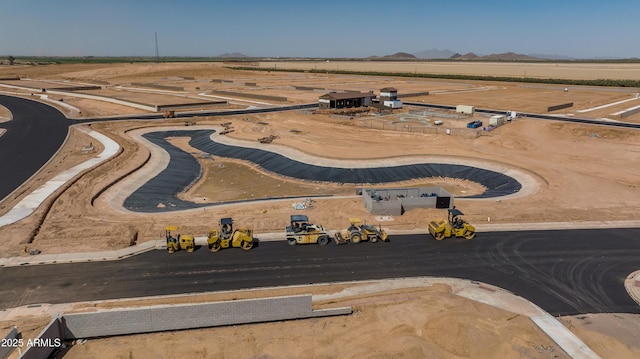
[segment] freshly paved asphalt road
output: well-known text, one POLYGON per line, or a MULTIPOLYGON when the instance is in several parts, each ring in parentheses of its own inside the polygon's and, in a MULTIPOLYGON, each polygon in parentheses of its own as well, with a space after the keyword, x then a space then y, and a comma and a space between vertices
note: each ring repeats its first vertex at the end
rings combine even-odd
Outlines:
POLYGON ((623 284, 626 276, 638 269, 640 254, 640 229, 599 230, 501 232, 481 233, 472 241, 454 238, 438 242, 427 235, 392 236, 390 243, 369 243, 321 246, 313 245, 289 247, 284 241, 265 242, 248 252, 235 248, 212 253, 202 247, 193 253, 179 252, 171 254, 158 250, 120 261, 0 268, 0 309, 36 303, 54 303, 253 288, 259 287, 417 276, 442 276, 475 280, 499 286, 528 299, 553 315, 569 315, 583 313, 640 313, 640 307, 627 294, 623 284))
POLYGON ((0 124, 0 128, 6 129, 6 133, 0 136, 0 200, 5 198, 47 163, 65 141, 70 123, 63 114, 53 107, 35 101, 14 97, 0 95, 0 103, 11 111, 14 119, 0 124))

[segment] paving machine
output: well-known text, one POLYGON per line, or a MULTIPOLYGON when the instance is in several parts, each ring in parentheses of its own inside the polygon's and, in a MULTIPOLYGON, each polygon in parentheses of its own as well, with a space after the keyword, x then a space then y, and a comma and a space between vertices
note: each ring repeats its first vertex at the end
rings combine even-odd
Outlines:
POLYGON ((253 248, 254 242, 252 234, 253 234, 252 230, 247 228, 238 228, 234 229, 233 224, 233 218, 221 218, 219 224, 219 230, 213 230, 209 233, 207 241, 209 250, 216 253, 219 249, 232 247, 241 248, 244 250, 249 250, 253 248))
POLYGON ((178 231, 179 227, 175 226, 167 226, 165 230, 166 241, 167 249, 168 253, 172 253, 179 250, 185 250, 188 252, 193 252, 195 248, 195 241, 193 236, 189 235, 184 235, 178 234, 174 235, 173 233, 178 231))
POLYGON ((364 223, 358 218, 351 218, 349 219, 351 226, 344 232, 339 232, 335 234, 335 238, 336 244, 341 244, 349 242, 356 243, 363 241, 377 242, 378 240, 387 241, 388 237, 387 233, 379 225, 378 227, 364 223))
POLYGON ((437 240, 441 240, 452 236, 463 237, 470 240, 474 238, 476 234, 475 227, 470 224, 465 220, 460 217, 464 214, 462 212, 454 207, 454 208, 448 210, 448 217, 446 221, 441 219, 432 221, 429 224, 429 233, 437 240))
POLYGON ((331 239, 329 234, 325 228, 321 225, 310 224, 307 215, 291 215, 290 220, 290 225, 285 228, 286 237, 289 244, 291 245, 316 243, 321 245, 325 245, 329 243, 331 239))

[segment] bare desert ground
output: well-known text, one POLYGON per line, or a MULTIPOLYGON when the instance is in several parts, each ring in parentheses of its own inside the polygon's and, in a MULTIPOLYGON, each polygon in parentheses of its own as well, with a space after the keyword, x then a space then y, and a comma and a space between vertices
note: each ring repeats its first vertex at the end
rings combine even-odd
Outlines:
POLYGON ((626 64, 588 63, 537 63, 533 62, 523 63, 495 62, 456 62, 452 61, 440 62, 435 61, 423 62, 401 61, 365 62, 361 61, 301 61, 297 62, 291 61, 281 61, 277 62, 260 62, 259 66, 263 68, 290 69, 320 70, 361 71, 446 74, 520 77, 574 79, 640 79, 639 67, 637 63, 626 64))
POLYGON ((165 348, 153 344, 172 341, 176 333, 164 333, 92 340, 83 345, 75 345, 65 358, 97 358, 103 352, 113 353, 115 358, 181 357, 206 358, 467 358, 516 358, 520 357, 539 358, 567 358, 560 348, 525 317, 451 294, 446 284, 439 286, 382 292, 377 294, 320 302, 316 304, 317 308, 351 306, 354 312, 351 316, 314 319, 188 331, 183 334, 189 337, 192 344, 188 346, 179 346, 168 356, 165 348))
MULTIPOLYGON (((253 144, 261 137, 272 135, 279 137, 264 149, 279 146, 322 158, 349 159, 373 163, 380 159, 414 157, 427 161, 432 157, 449 157, 526 173, 531 179, 528 195, 505 199, 483 200, 455 199, 471 223, 498 223, 627 220, 640 217, 640 131, 522 118, 474 138, 406 131, 401 128, 374 129, 371 124, 392 123, 409 114, 409 107, 390 116, 366 115, 353 118, 297 111, 246 116, 200 117, 189 119, 200 128, 232 121, 234 131, 228 137, 253 144)), ((409 291, 340 301, 339 305, 354 305, 355 315, 351 317, 223 328, 189 332, 202 342, 216 336, 216 342, 188 348, 201 357, 298 357, 387 357, 410 358, 422 353, 429 357, 527 357, 544 358, 564 355, 525 318, 512 318, 509 313, 452 296, 443 288, 417 288, 409 291), (295 342, 304 343, 305 350, 287 345, 286 337, 273 332, 295 333, 295 342), (327 329, 327 338, 313 337, 314 329, 327 329)), ((613 113, 639 105, 635 89, 572 88, 566 93, 561 86, 537 86, 502 83, 243 71, 229 70, 216 63, 188 64, 67 65, 0 67, 0 76, 18 76, 35 80, 102 84, 108 88, 137 83, 183 87, 176 94, 195 96, 206 91, 213 101, 224 96, 229 103, 225 108, 311 103, 330 90, 377 91, 391 85, 403 93, 430 92, 404 101, 458 105, 465 104, 485 108, 543 113, 550 106, 573 101, 574 107, 557 112, 570 116, 619 120, 613 113), (285 102, 260 99, 254 95, 287 97, 285 102)), ((117 141, 123 150, 114 158, 85 173, 60 190, 30 217, 0 229, 5 240, 2 257, 23 255, 25 245, 49 253, 114 249, 129 246, 135 237, 140 242, 157 239, 166 224, 177 224, 190 233, 202 236, 215 225, 215 219, 229 215, 259 233, 281 231, 292 211, 290 200, 211 207, 186 213, 142 214, 125 212, 112 202, 126 181, 155 162, 148 150, 134 139, 131 132, 169 127, 186 128, 184 119, 168 119, 152 121, 98 122, 89 126, 117 141)), ((316 194, 349 195, 356 185, 311 184, 267 173, 251 164, 217 158, 199 158, 206 175, 182 197, 202 202, 269 195, 316 194), (221 175, 231 179, 223 185, 209 174, 222 168, 221 175), (232 184, 234 176, 255 179, 232 184)), ((153 357, 162 352, 167 357, 183 356, 179 332, 102 340, 74 348, 68 357, 91 357, 108 350, 115 357, 153 357), (144 351, 153 345, 158 352, 144 351)), ((628 336, 629 327, 617 326, 621 318, 610 316, 590 316, 588 321, 583 318, 564 318, 566 324, 603 357, 635 357, 639 351, 628 336)), ((100 152, 81 154, 81 148, 92 140, 75 129, 61 151, 40 173, 0 204, 0 215, 54 174, 100 152)), ((358 197, 318 199, 304 214, 332 229, 343 229, 349 216, 357 216, 376 224, 378 219, 365 211, 358 197)), ((640 73, 637 67, 576 66, 570 69, 564 65, 527 68, 527 76, 570 78, 624 78, 630 73, 640 73)), ((144 112, 125 106, 83 98, 70 92, 47 100, 69 116, 78 108, 80 118, 144 112)), ((426 229, 426 219, 444 216, 440 210, 413 210, 382 224, 391 229, 426 229)), ((492 70, 495 64, 441 64, 443 73, 518 75, 520 65, 492 70)), ((481 191, 477 184, 443 178, 388 184, 392 186, 439 184, 460 197, 481 191)), ((135 94, 136 101, 161 104, 171 100, 150 91, 135 94)), ((35 98, 32 91, 0 87, 1 91, 35 98)), ((464 127, 465 120, 446 120, 443 127, 464 127)), ((171 140, 177 145, 189 150, 184 137, 171 140)), ((638 113, 624 121, 640 122, 638 113)), ((359 63, 359 70, 371 63, 359 63)))

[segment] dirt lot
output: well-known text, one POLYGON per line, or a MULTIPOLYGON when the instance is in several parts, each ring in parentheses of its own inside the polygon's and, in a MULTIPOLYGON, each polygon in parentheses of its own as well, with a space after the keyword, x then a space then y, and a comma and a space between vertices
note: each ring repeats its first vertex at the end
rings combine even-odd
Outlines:
MULTIPOLYGON (((620 129, 529 120, 519 120, 475 139, 467 139, 449 136, 371 130, 372 136, 361 136, 362 130, 340 121, 291 112, 266 115, 267 132, 255 132, 255 124, 232 118, 236 130, 231 136, 257 143, 256 139, 270 133, 281 135, 272 145, 285 145, 316 156, 334 158, 346 157, 372 161, 380 157, 413 156, 427 160, 431 155, 461 157, 526 172, 536 180, 533 184, 535 195, 509 200, 456 200, 457 206, 463 209, 471 223, 483 223, 491 216, 492 223, 555 221, 616 220, 634 219, 638 217, 640 199, 637 167, 633 165, 640 157, 639 132, 620 129), (315 130, 287 136, 289 129, 311 128, 315 130), (333 141, 331 146, 321 145, 339 134, 341 141, 333 141), (607 191, 607 196, 598 196, 604 187, 607 191)), ((134 214, 111 208, 109 199, 121 190, 118 182, 91 202, 91 198, 119 178, 143 164, 148 158, 149 153, 124 134, 128 129, 151 125, 150 123, 103 123, 92 126, 117 139, 125 149, 121 155, 83 176, 56 200, 31 244, 46 253, 64 252, 70 249, 87 251, 114 248, 128 245, 136 232, 139 242, 156 239, 169 221, 196 235, 206 234, 214 224, 209 219, 231 215, 240 223, 250 224, 257 233, 278 231, 286 225, 293 201, 219 206, 184 214, 134 214), (87 239, 87 232, 96 234, 87 239)), ((306 211, 310 217, 331 229, 341 229, 349 216, 359 216, 374 224, 377 219, 365 211, 360 199, 354 197, 317 199, 313 209, 306 211)), ((34 229, 35 216, 3 228, 3 232, 12 234, 9 247, 3 252, 5 256, 18 254, 34 229)), ((439 210, 417 209, 383 224, 390 228, 427 228, 424 218, 443 217, 439 210)), ((264 183, 254 182, 224 191, 225 195, 239 191, 260 198, 265 196, 264 183)), ((210 197, 220 183, 210 181, 194 186, 192 197, 210 197)), ((474 188, 449 179, 437 179, 454 193, 473 193, 474 188)), ((248 166, 243 170, 254 178, 274 178, 270 175, 248 166)), ((330 188, 314 184, 310 193, 331 192, 330 188)), ((200 120, 197 124, 216 123, 224 120, 200 120)))
POLYGON ((519 63, 497 62, 420 62, 395 61, 373 62, 351 61, 309 61, 293 62, 260 62, 258 67, 267 68, 290 69, 360 71, 419 73, 453 74, 470 75, 521 77, 544 78, 579 79, 640 79, 639 64, 575 63, 519 63))
MULTIPOLYGON (((257 143, 258 138, 270 135, 280 136, 272 143, 321 157, 367 160, 412 156, 428 160, 430 156, 461 158, 523 171, 535 178, 535 194, 508 200, 455 200, 473 224, 485 222, 489 216, 493 223, 638 219, 640 215, 640 171, 640 131, 527 119, 521 119, 475 138, 360 128, 356 120, 293 111, 285 113, 217 118, 195 117, 198 125, 217 125, 231 120, 234 126, 233 138, 257 143)), ((302 353, 282 340, 273 332, 295 333, 301 342, 321 325, 331 327, 331 340, 344 348, 345 357, 362 357, 365 348, 377 348, 379 357, 411 357, 412 349, 436 357, 495 357, 495 352, 507 357, 553 357, 552 345, 521 318, 507 326, 508 314, 470 302, 451 307, 446 293, 418 290, 409 300, 370 305, 358 304, 359 315, 352 318, 336 318, 306 322, 283 323, 218 329, 193 333, 204 340, 212 335, 230 339, 238 334, 243 340, 196 348, 202 357, 229 357, 238 352, 244 356, 289 357, 332 357, 334 352, 324 339, 305 341, 308 352, 302 353), (378 329, 373 334, 351 335, 373 325, 378 329), (384 344, 376 333, 384 333, 393 338, 392 343, 384 344), (477 338, 492 344, 485 347, 477 338)), ((378 90, 389 85, 407 93, 430 91, 430 95, 405 100, 447 104, 465 104, 505 110, 544 112, 548 106, 574 101, 573 108, 560 111, 565 114, 593 118, 611 117, 614 112, 637 105, 634 90, 579 88, 564 92, 560 87, 428 80, 255 72, 238 72, 222 68, 217 64, 123 64, 119 65, 66 65, 23 67, 0 67, 0 76, 16 75, 33 78, 123 84, 135 82, 164 83, 178 76, 194 76, 185 89, 203 80, 213 89, 274 95, 287 91, 289 103, 315 102, 324 91, 292 90, 293 85, 331 89, 378 90), (589 109, 624 100, 630 102, 596 110, 589 109), (240 84, 255 81, 257 88, 240 84), (232 82, 209 82, 213 79, 226 79, 232 82)), ((189 213, 148 215, 124 213, 109 202, 121 188, 121 180, 150 160, 149 151, 132 139, 127 132, 135 128, 174 125, 184 128, 184 120, 169 120, 92 124, 92 128, 112 137, 124 150, 116 157, 84 175, 51 199, 51 211, 40 209, 31 217, 0 229, 6 239, 2 257, 21 255, 25 245, 50 253, 123 248, 135 237, 141 242, 157 238, 169 221, 198 236, 212 228, 211 218, 233 216, 238 223, 249 224, 257 233, 281 230, 292 211, 290 201, 216 207, 189 213)), ((234 196, 265 193, 266 184, 301 193, 308 187, 310 193, 347 193, 351 190, 330 185, 307 184, 271 176, 250 165, 223 174, 269 180, 225 187, 206 176, 186 196, 213 201, 234 196)), ((607 331, 616 325, 611 316, 590 316, 588 321, 568 318, 567 325, 604 357, 633 357, 639 350, 623 337, 625 330, 607 331)), ((344 228, 347 217, 359 216, 374 224, 377 218, 366 213, 359 198, 331 199, 320 199, 304 214, 332 229, 344 228)), ((5 211, 34 186, 81 159, 73 153, 90 139, 73 133, 59 156, 0 206, 5 211)), ((113 350, 116 357, 147 357, 141 349, 161 340, 169 347, 179 345, 174 333, 105 340, 96 350, 113 350)), ((71 96, 63 101, 79 108, 83 117, 141 112, 129 107, 85 99, 73 100, 71 96)), ((443 217, 441 210, 413 210, 382 225, 391 228, 426 228, 425 218, 443 217)), ((476 185, 443 178, 413 182, 441 184, 455 194, 474 193, 476 185)), ((235 107, 252 105, 246 98, 230 100, 235 107)), ((213 171, 223 159, 214 159, 205 170, 213 171)), ((606 77, 612 70, 605 68, 596 78, 606 77)), ((640 123, 640 114, 624 119, 640 123)), ((556 77, 576 76, 570 70, 556 77)), ((154 104, 154 94, 149 93, 149 102, 154 104)), ((181 356, 180 348, 170 356, 181 356)))
POLYGON ((179 334, 190 338, 191 345, 177 345, 168 356, 165 348, 151 343, 172 341, 176 333, 164 333, 92 340, 83 345, 75 345, 65 358, 96 358, 106 351, 113 354, 114 358, 184 357, 201 358, 403 358, 512 358, 527 357, 531 358, 568 357, 527 318, 451 294, 447 286, 439 285, 434 287, 399 290, 316 303, 315 308, 352 306, 354 312, 351 316, 335 317, 187 331, 179 334))
MULTIPOLYGON (((455 294, 447 283, 428 286, 379 291, 375 293, 346 296, 314 302, 314 309, 350 306, 353 310, 353 315, 345 316, 215 328, 98 339, 76 343, 64 358, 102 358, 107 354, 113 358, 175 358, 187 356, 197 358, 408 358, 569 358, 565 353, 525 316, 467 299, 455 294)), ((636 358, 640 352, 634 336, 640 329, 637 315, 589 315, 559 318, 591 348, 604 358, 636 358)), ((263 290, 177 296, 158 298, 69 304, 60 309, 68 313, 167 304, 178 304, 303 294, 334 295, 345 289, 352 289, 363 285, 338 284, 263 290)), ((51 319, 51 315, 32 315, 36 313, 51 310, 45 308, 25 308, 22 315, 19 310, 12 312, 11 317, 0 322, 0 331, 7 331, 16 325, 21 329, 25 340, 36 337, 38 333, 51 319)))

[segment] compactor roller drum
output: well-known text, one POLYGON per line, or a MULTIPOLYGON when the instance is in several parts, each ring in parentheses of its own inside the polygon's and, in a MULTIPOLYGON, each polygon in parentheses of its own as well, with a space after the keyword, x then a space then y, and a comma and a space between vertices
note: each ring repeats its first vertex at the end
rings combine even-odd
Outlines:
POLYGON ((193 252, 195 249, 195 241, 193 236, 189 235, 173 234, 173 233, 178 231, 179 227, 175 226, 166 226, 165 231, 166 244, 168 253, 173 253, 179 250, 185 250, 188 252, 193 252))
POLYGON ((440 219, 429 222, 429 233, 437 240, 442 240, 451 236, 460 237, 470 240, 476 236, 476 228, 462 218, 463 213, 454 207, 454 208, 448 210, 448 219, 446 220, 440 219))
POLYGON ((233 223, 234 223, 232 218, 221 218, 219 224, 219 229, 215 229, 210 232, 207 239, 208 247, 211 252, 216 252, 223 248, 227 248, 231 247, 240 248, 244 250, 249 250, 253 248, 254 244, 253 233, 251 229, 245 228, 234 228, 233 223))

